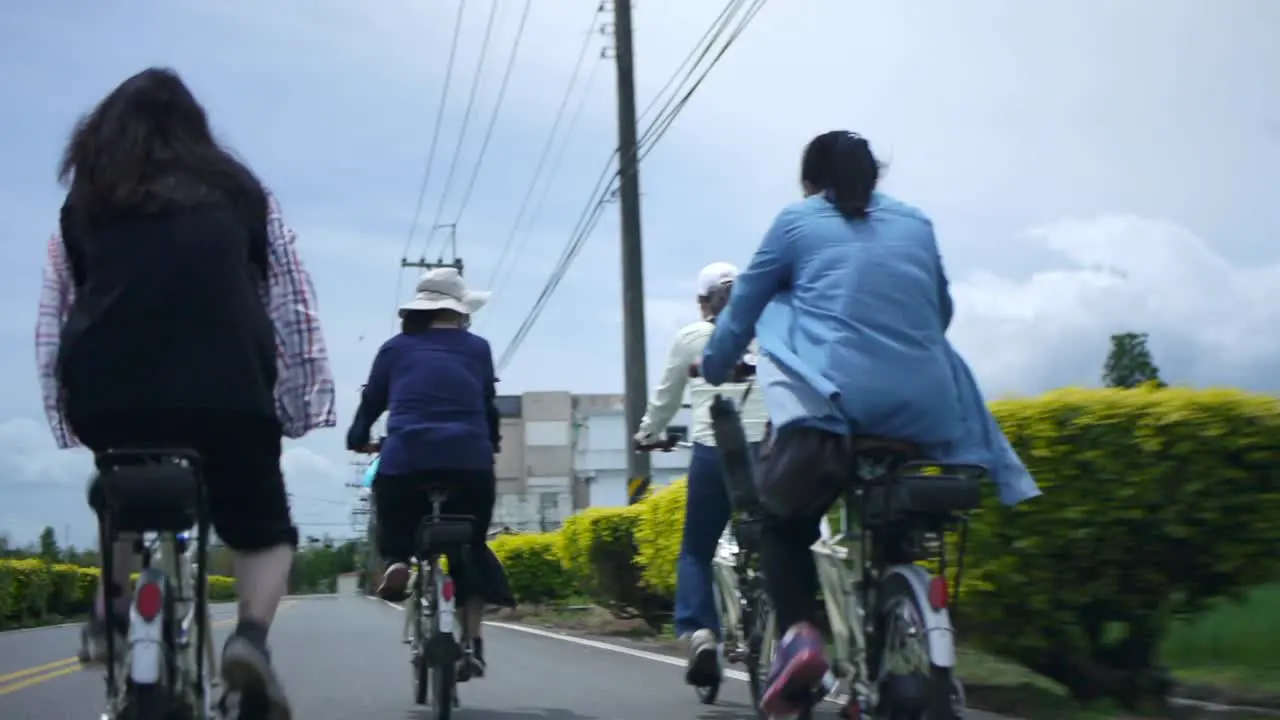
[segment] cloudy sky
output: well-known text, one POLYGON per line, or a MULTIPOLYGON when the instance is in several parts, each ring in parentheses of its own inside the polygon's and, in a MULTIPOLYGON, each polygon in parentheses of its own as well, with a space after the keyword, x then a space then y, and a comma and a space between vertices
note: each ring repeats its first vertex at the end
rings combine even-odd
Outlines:
MULTIPOLYGON (((1280 6, 1275 0, 1041 0, 991 0, 854 3, 843 0, 776 0, 767 5, 642 164, 649 367, 659 364, 673 330, 693 317, 693 277, 708 261, 746 262, 774 212, 798 196, 798 153, 813 134, 840 127, 862 132, 890 167, 884 188, 933 216, 958 307, 952 335, 990 395, 1027 394, 1066 384, 1096 384, 1110 332, 1146 331, 1167 380, 1182 384, 1280 388, 1280 209, 1272 197, 1280 182, 1280 47, 1273 42, 1280 6)), ((43 249, 63 196, 53 177, 60 148, 74 120, 123 78, 151 64, 179 69, 206 105, 217 130, 278 195, 316 282, 346 423, 371 356, 392 327, 401 256, 412 222, 437 115, 458 0, 275 0, 118 0, 111 2, 0 3, 0 384, 0 530, 23 542, 48 524, 86 545, 93 530, 82 496, 88 458, 55 450, 41 416, 31 342, 43 249)), ((616 140, 612 65, 599 55, 608 38, 594 34, 581 67, 578 53, 599 0, 534 1, 508 90, 471 197, 460 207, 515 35, 523 0, 501 0, 470 120, 463 123, 491 0, 467 2, 431 183, 410 255, 437 255, 444 239, 425 231, 434 221, 457 222, 459 248, 472 283, 493 285, 495 299, 477 320, 500 354, 544 285, 616 140), (537 186, 535 168, 575 68, 579 79, 555 145, 537 186), (467 128, 452 183, 444 183, 463 127, 467 128)), ((502 378, 502 390, 620 391, 622 382, 617 205, 610 207, 502 378)), ((309 533, 349 537, 350 470, 337 429, 291 444, 284 461, 299 521, 309 533)), ((719 0, 642 0, 635 15, 639 105, 647 106, 722 8, 719 0)))

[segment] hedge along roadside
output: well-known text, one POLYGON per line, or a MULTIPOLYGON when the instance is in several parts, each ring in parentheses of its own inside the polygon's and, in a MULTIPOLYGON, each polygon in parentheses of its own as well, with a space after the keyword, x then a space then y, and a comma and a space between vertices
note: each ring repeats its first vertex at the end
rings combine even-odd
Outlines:
MULTIPOLYGON (((90 609, 99 574, 98 569, 64 564, 52 564, 36 559, 0 559, 0 630, 34 626, 62 621, 69 617, 86 614, 90 609)), ((209 579, 209 599, 216 602, 235 599, 235 581, 231 578, 212 575, 209 579)))
MULTIPOLYGON (((996 402, 991 408, 1046 494, 1014 509, 1000 506, 993 491, 972 519, 959 623, 966 642, 1016 661, 1058 681, 1083 700, 1108 695, 1130 705, 1159 694, 1159 673, 1152 671, 1159 643, 1174 618, 1200 611, 1210 601, 1273 579, 1280 565, 1275 549, 1280 542, 1280 400, 1234 390, 1135 389, 1131 390, 1064 390, 1036 398, 996 402)), ((662 488, 631 508, 597 508, 571 519, 561 533, 496 539, 493 547, 520 542, 542 547, 539 561, 551 582, 512 581, 519 601, 527 602, 524 587, 544 588, 539 601, 598 592, 603 558, 614 558, 630 529, 634 554, 626 564, 638 570, 638 589, 612 589, 601 602, 616 602, 620 593, 633 592, 671 603, 684 518, 685 484, 678 482, 662 488), (562 582, 555 595, 544 594, 562 582), (558 551, 559 568, 550 559, 558 551)), ((523 577, 534 572, 516 569, 499 550, 510 575, 523 577)))

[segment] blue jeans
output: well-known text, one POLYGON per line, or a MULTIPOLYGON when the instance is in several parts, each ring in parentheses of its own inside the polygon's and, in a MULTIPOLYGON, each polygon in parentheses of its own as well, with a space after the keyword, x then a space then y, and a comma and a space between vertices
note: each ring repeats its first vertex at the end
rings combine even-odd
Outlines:
MULTIPOLYGON (((713 593, 712 561, 718 541, 729 520, 732 508, 717 448, 701 444, 694 444, 687 478, 688 492, 682 543, 677 565, 677 583, 675 601, 675 631, 678 636, 708 628, 720 637, 720 623, 713 593)), ((758 445, 751 444, 754 453, 758 445)))

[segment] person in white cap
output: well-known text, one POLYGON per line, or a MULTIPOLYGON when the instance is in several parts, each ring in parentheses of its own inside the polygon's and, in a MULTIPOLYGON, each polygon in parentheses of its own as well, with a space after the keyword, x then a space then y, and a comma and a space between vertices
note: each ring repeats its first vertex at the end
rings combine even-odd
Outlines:
MULTIPOLYGON (((348 450, 361 451, 369 447, 371 426, 383 412, 388 412, 387 435, 381 444, 377 472, 371 484, 377 515, 377 546, 387 564, 378 595, 392 601, 405 598, 411 577, 410 560, 415 553, 417 528, 432 508, 422 485, 445 484, 449 492, 441 513, 475 517, 470 568, 488 557, 486 538, 496 497, 495 459, 500 443, 494 363, 489 342, 467 330, 469 316, 485 305, 491 293, 469 290, 456 268, 436 268, 421 276, 414 297, 400 307, 401 332, 383 344, 376 356, 358 409, 347 436, 348 450)), ((456 597, 462 610, 465 657, 459 679, 484 676, 485 666, 480 631, 486 594, 492 591, 486 567, 456 574, 456 597)), ((451 558, 450 567, 463 568, 460 558, 451 558)))
POLYGON ((689 656, 685 681, 696 686, 704 686, 720 678, 718 646, 720 622, 713 594, 712 561, 716 545, 730 518, 732 507, 712 429, 710 407, 717 392, 734 401, 739 407, 746 438, 755 450, 764 436, 767 416, 758 392, 746 394, 746 384, 713 388, 700 378, 689 378, 689 368, 698 362, 713 331, 715 318, 727 303, 738 269, 730 263, 716 262, 703 268, 697 277, 697 301, 700 319, 680 329, 669 353, 669 358, 634 440, 640 446, 657 444, 682 403, 684 391, 688 387, 692 412, 691 438, 693 442, 689 471, 686 516, 678 565, 674 617, 676 633, 688 642, 689 656))

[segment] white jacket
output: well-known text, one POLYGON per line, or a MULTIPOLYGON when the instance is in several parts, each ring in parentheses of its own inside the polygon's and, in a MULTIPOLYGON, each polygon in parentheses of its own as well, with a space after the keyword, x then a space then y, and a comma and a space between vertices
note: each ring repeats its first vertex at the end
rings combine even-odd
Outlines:
POLYGON ((679 331, 671 349, 662 377, 651 398, 637 435, 641 442, 655 442, 661 438, 669 423, 681 406, 686 386, 689 391, 692 414, 691 440, 696 443, 711 446, 715 445, 709 409, 716 394, 721 394, 733 401, 738 407, 747 440, 751 442, 760 442, 764 437, 767 415, 763 404, 761 388, 751 383, 743 384, 727 383, 718 387, 711 386, 701 378, 689 378, 690 365, 700 362, 703 350, 715 327, 713 323, 704 320, 690 324, 679 331), (742 397, 748 385, 753 385, 744 405, 742 397))

